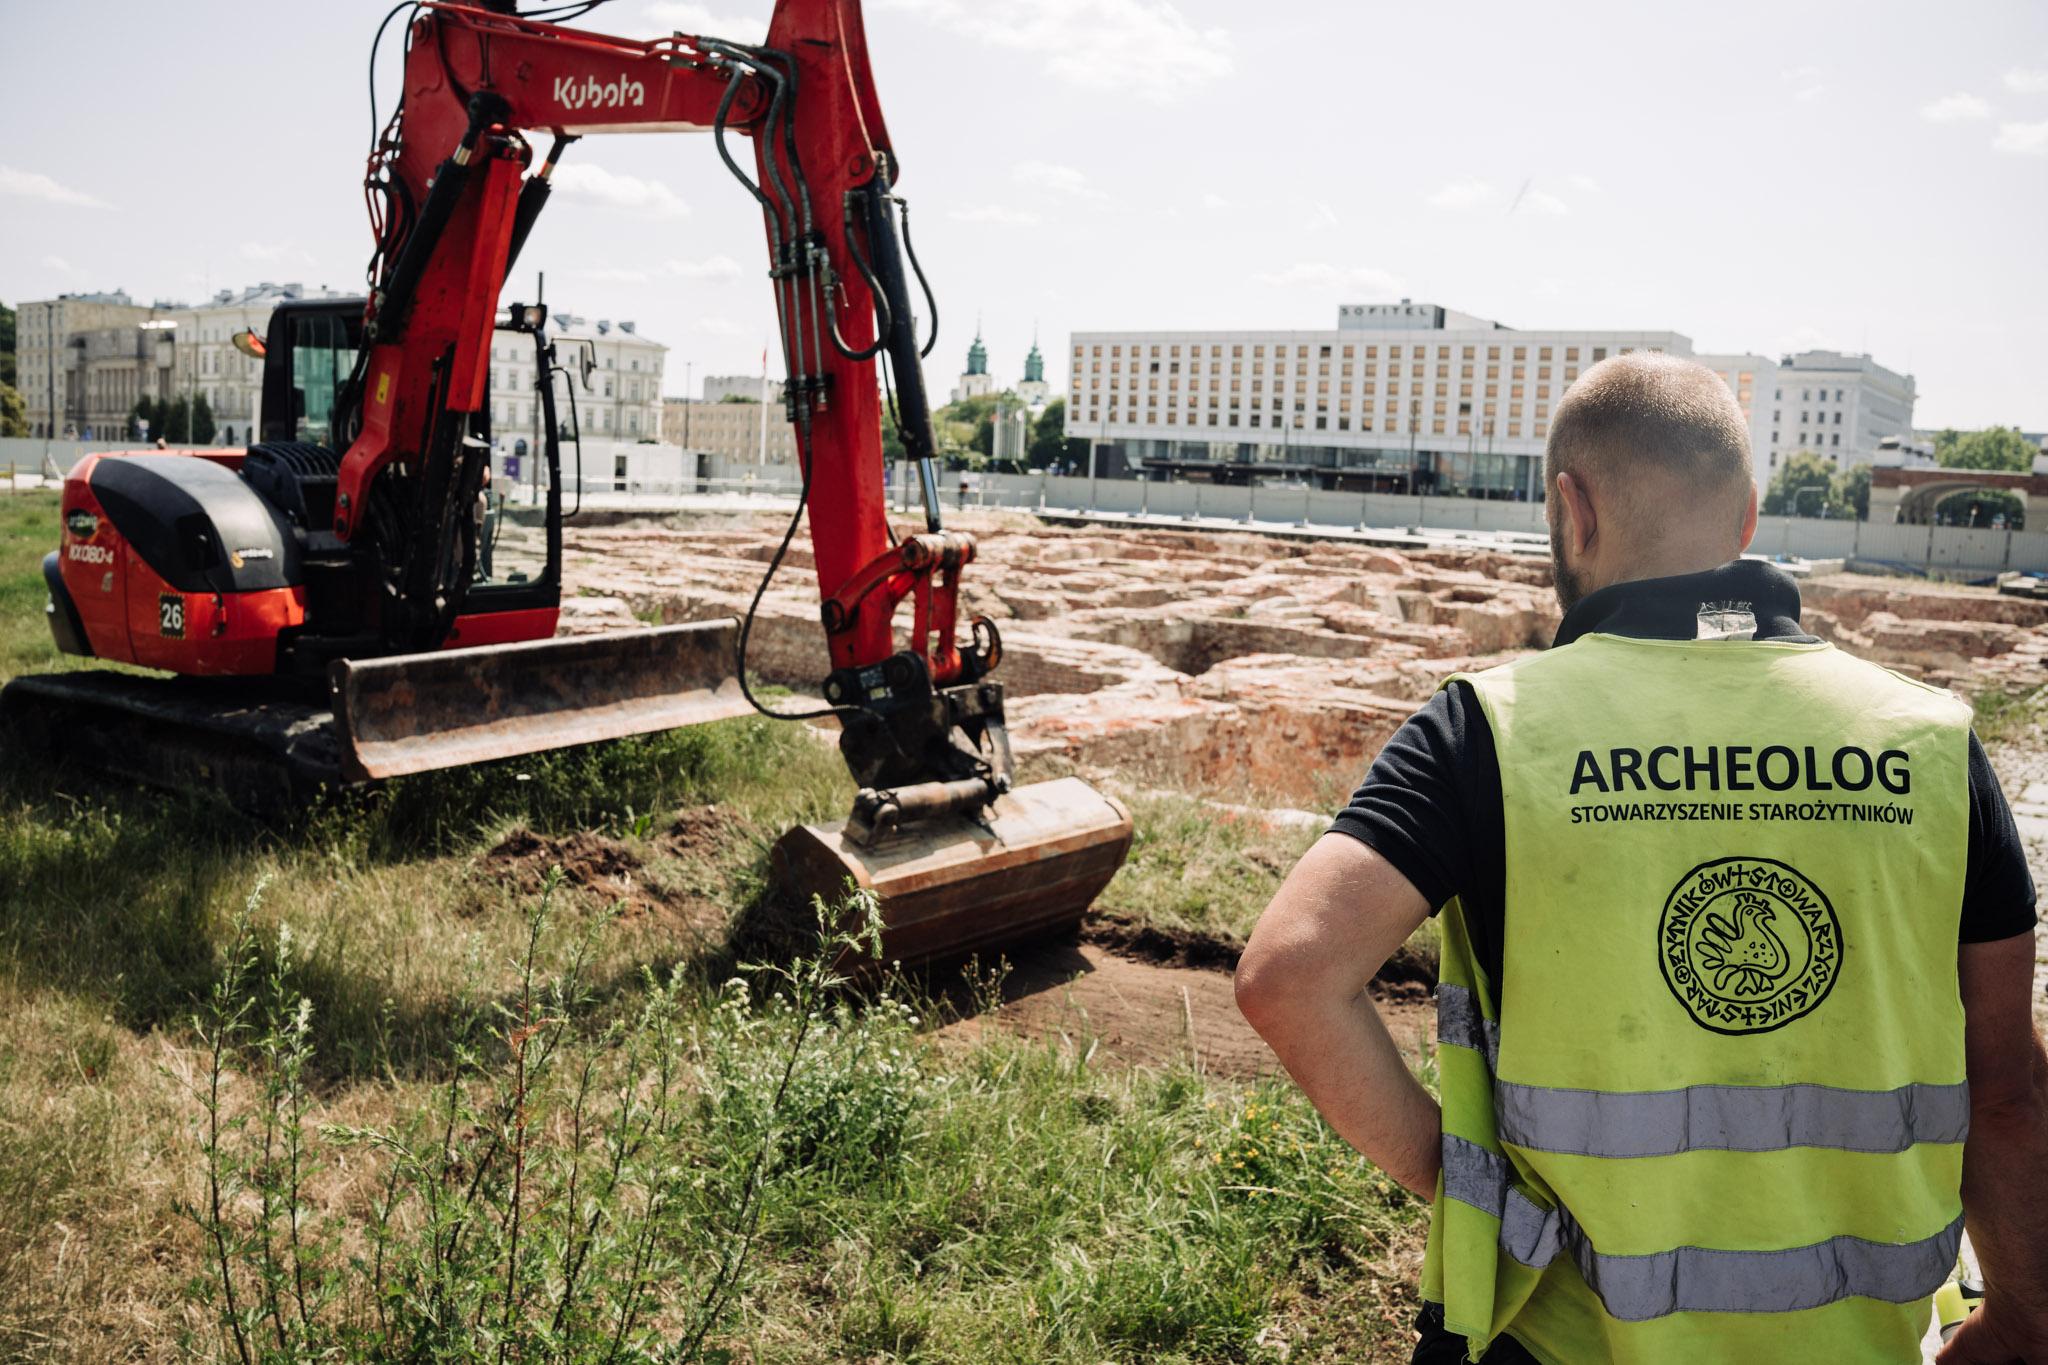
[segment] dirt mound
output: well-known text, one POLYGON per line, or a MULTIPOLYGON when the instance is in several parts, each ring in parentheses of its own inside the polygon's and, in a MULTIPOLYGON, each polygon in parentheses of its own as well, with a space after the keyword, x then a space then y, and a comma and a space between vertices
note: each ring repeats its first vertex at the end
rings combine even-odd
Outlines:
POLYGON ((563 886, 606 906, 617 905, 623 919, 650 918, 673 921, 693 940, 702 941, 709 930, 724 928, 728 911, 709 899, 682 887, 694 878, 675 875, 713 855, 730 833, 730 820, 714 806, 679 810, 662 832, 638 847, 616 838, 590 830, 555 836, 524 829, 513 832, 481 858, 479 871, 525 898, 539 895, 554 867, 561 868, 563 886))
POLYGON ((508 836, 484 855, 484 863, 496 877, 524 895, 539 894, 553 868, 561 868, 563 884, 614 900, 629 900, 635 896, 634 880, 644 865, 639 855, 618 840, 587 830, 563 836, 550 836, 522 829, 508 836))

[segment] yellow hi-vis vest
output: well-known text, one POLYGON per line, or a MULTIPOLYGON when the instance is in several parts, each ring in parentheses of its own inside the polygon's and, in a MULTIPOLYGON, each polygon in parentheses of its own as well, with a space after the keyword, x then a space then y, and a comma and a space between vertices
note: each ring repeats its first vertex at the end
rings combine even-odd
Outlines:
POLYGON ((1468 677, 1493 733, 1502 781, 1506 848, 1503 952, 1498 1010, 1455 900, 1443 910, 1439 1019, 1443 1157, 1422 1286, 1477 1357, 1505 1331, 1550 1365, 1917 1361, 1932 1294, 1954 1268, 1961 1231, 1960 1176, 1968 1113, 1956 947, 1967 847, 1969 709, 1952 697, 1816 643, 1646 640, 1600 634, 1468 677))

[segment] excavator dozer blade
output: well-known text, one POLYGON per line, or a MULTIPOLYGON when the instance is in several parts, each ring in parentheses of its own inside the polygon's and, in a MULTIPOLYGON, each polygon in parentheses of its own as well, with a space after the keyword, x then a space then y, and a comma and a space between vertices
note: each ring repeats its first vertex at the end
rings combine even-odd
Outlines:
POLYGON ((1122 804, 1072 777, 1018 787, 995 802, 979 821, 954 814, 910 825, 865 848, 846 837, 844 821, 792 828, 773 847, 774 882, 784 904, 808 905, 813 894, 833 903, 851 883, 878 895, 883 917, 883 960, 910 965, 984 953, 1065 931, 1078 923, 1124 861, 1132 839, 1132 820, 1122 804))
POLYGON ((730 718, 750 712, 734 670, 737 621, 726 620, 334 663, 330 681, 343 778, 364 781, 457 767, 730 718))

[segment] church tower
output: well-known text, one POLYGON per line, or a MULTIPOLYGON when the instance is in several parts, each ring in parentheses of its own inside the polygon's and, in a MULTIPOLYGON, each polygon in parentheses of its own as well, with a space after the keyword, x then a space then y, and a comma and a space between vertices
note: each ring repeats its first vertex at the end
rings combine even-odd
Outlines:
POLYGON ((980 321, 978 317, 976 334, 967 354, 967 366, 951 394, 951 401, 957 403, 969 398, 989 395, 997 391, 993 378, 988 373, 987 350, 982 338, 980 321))
POLYGON ((1034 412, 1043 409, 1050 400, 1051 390, 1044 378, 1044 364, 1039 344, 1035 327, 1033 341, 1024 363, 1023 379, 1016 387, 1016 394, 1034 412))

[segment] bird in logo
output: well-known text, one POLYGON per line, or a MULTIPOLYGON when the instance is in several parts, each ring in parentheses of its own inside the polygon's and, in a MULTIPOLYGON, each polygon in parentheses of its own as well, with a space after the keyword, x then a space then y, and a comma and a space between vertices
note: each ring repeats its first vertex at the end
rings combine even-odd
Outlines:
POLYGON ((1737 892, 1729 918, 1717 913, 1708 914, 1700 934, 1698 964, 1710 976, 1717 994, 1755 997, 1765 994, 1790 966, 1790 953, 1771 923, 1774 917, 1769 901, 1751 892, 1737 892))

